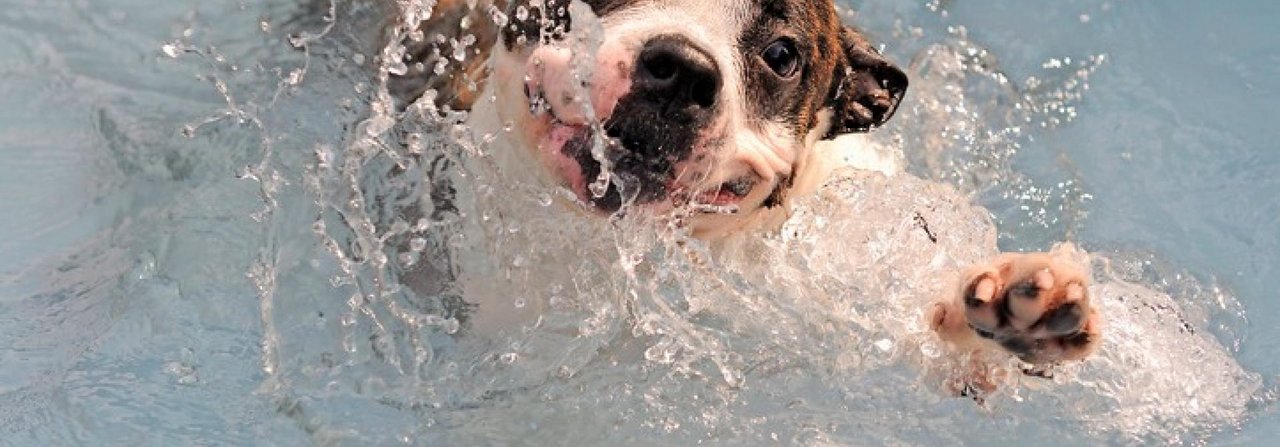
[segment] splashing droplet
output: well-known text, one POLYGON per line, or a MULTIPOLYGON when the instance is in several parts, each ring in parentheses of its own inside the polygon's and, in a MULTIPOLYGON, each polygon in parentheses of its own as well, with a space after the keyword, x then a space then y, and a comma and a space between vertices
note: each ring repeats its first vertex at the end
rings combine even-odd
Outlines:
POLYGON ((179 44, 175 43, 166 43, 161 46, 162 53, 171 58, 177 58, 183 51, 179 44))

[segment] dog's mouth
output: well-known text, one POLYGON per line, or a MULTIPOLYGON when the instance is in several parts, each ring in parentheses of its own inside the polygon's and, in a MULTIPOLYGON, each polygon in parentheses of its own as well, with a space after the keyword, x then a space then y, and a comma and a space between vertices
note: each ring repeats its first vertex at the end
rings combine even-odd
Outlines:
POLYGON ((755 175, 744 175, 717 184, 682 178, 682 168, 688 168, 693 143, 686 133, 666 132, 666 126, 653 124, 662 122, 662 117, 627 108, 625 97, 610 116, 599 116, 592 120, 577 118, 567 119, 560 117, 541 92, 525 88, 532 116, 546 120, 548 130, 543 147, 566 186, 572 190, 581 202, 600 212, 615 213, 627 205, 684 206, 697 213, 733 214, 738 212, 740 203, 753 191, 761 179, 755 175))
POLYGON ((739 210, 739 205, 755 188, 760 181, 758 176, 749 174, 724 182, 695 194, 689 205, 696 211, 705 213, 726 214, 736 214, 739 210))

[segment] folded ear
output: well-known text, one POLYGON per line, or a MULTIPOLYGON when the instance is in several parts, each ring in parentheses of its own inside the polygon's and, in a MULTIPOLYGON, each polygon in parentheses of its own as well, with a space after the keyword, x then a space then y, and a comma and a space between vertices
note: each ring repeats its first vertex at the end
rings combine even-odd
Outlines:
POLYGON ((856 132, 865 132, 882 125, 894 114, 907 88, 908 80, 904 72, 888 61, 857 31, 849 26, 841 30, 840 41, 845 57, 844 64, 837 64, 831 96, 831 104, 834 114, 832 126, 826 137, 831 138, 841 134, 856 132))

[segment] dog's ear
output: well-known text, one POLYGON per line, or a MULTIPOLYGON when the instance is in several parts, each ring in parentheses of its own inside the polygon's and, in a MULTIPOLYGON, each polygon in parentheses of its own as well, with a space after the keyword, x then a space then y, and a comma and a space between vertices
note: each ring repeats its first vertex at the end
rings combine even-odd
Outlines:
POLYGON ((825 138, 832 138, 841 134, 868 131, 882 125, 892 117, 905 93, 908 83, 907 75, 883 57, 857 30, 847 26, 842 29, 839 39, 844 56, 843 63, 837 64, 830 99, 834 114, 832 126, 825 138))

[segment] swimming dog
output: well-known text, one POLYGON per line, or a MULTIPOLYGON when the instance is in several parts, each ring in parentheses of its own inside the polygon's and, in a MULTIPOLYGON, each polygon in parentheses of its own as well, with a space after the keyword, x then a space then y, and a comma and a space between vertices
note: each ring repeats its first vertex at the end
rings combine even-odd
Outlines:
MULTIPOLYGON (((814 190, 863 143, 843 136, 871 131, 892 118, 908 87, 907 75, 883 56, 859 30, 844 24, 831 0, 587 0, 584 5, 563 0, 522 0, 494 3, 439 0, 430 16, 415 26, 426 37, 410 44, 404 59, 413 63, 391 82, 401 97, 412 100, 431 90, 431 100, 469 111, 468 122, 477 134, 488 132, 501 140, 503 165, 549 187, 567 188, 587 214, 607 215, 622 212, 681 213, 692 236, 712 241, 778 225, 787 218, 790 202, 814 190), (599 20, 587 25, 574 14, 590 14, 599 20)), ((1008 253, 968 270, 952 293, 923 310, 932 329, 960 351, 1006 351, 1029 363, 1041 365, 1086 358, 1101 343, 1101 319, 1090 302, 1086 271, 1052 253, 1008 253)))

